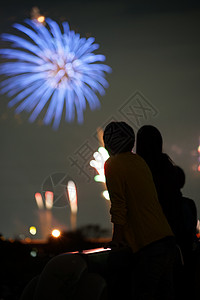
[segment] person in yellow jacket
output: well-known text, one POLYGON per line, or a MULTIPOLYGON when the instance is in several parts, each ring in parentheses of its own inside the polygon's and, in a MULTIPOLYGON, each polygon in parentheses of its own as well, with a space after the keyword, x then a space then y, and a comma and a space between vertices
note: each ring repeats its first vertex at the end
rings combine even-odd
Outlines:
POLYGON ((129 125, 124 122, 111 122, 105 128, 103 137, 105 146, 111 157, 105 162, 105 175, 107 188, 110 196, 111 204, 110 215, 111 213, 111 221, 114 225, 112 241, 118 244, 126 243, 132 249, 136 263, 134 264, 133 273, 135 278, 134 299, 173 299, 173 267, 175 255, 175 238, 159 203, 156 190, 150 169, 142 158, 138 155, 132 152, 135 141, 135 135, 133 130, 129 125))

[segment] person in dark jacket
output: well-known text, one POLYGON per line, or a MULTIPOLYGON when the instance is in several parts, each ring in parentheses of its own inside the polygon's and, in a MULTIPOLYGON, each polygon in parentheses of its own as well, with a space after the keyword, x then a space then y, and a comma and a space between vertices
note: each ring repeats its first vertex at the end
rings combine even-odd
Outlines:
POLYGON ((175 164, 167 154, 162 152, 163 140, 160 131, 155 127, 151 125, 144 125, 138 130, 137 136, 136 153, 142 157, 145 160, 151 171, 158 195, 158 198, 161 205, 164 213, 176 237, 177 243, 179 243, 179 239, 181 235, 182 229, 180 214, 180 193, 177 188, 176 181, 176 175, 174 167, 175 164))

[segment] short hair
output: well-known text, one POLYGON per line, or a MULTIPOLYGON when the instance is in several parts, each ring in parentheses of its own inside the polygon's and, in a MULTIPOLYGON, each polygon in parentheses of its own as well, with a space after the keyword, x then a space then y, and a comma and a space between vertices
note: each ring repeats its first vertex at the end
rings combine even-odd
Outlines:
POLYGON ((106 127, 104 131, 103 138, 105 146, 105 147, 110 155, 113 155, 124 152, 129 152, 133 149, 135 141, 135 134, 132 128, 127 123, 123 122, 110 122, 106 127))

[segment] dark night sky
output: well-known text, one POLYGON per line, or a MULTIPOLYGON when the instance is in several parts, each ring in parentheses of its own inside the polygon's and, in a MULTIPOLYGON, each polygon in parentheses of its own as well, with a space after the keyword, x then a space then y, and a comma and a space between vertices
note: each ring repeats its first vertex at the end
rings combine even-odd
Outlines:
MULTIPOLYGON (((87 34, 95 37, 100 46, 98 52, 106 55, 106 63, 113 68, 113 73, 107 76, 110 85, 104 97, 100 97, 101 109, 92 112, 88 107, 84 115, 85 123, 81 126, 75 123, 67 124, 63 120, 58 131, 53 131, 51 127, 41 126, 41 118, 33 124, 28 123, 28 116, 24 113, 17 118, 14 114, 14 109, 7 109, 9 99, 1 94, 0 109, 1 163, 0 182, 1 187, 0 218, 0 230, 6 237, 17 236, 20 232, 28 236, 28 226, 33 225, 39 226, 39 218, 34 196, 35 192, 40 192, 44 182, 51 174, 66 174, 76 182, 78 190, 78 226, 89 224, 99 224, 101 227, 111 229, 109 213, 109 205, 101 195, 103 188, 102 184, 94 182, 92 170, 84 165, 85 170, 90 179, 88 183, 85 174, 79 174, 78 169, 70 165, 70 157, 78 158, 77 153, 88 142, 91 148, 96 150, 98 145, 95 135, 97 127, 102 126, 111 118, 123 120, 122 107, 132 95, 133 102, 135 93, 151 106, 151 111, 141 117, 138 124, 134 118, 128 120, 135 130, 144 124, 153 124, 159 128, 164 138, 164 149, 178 165, 182 167, 186 174, 186 184, 183 190, 185 195, 194 199, 200 215, 200 173, 194 170, 198 162, 197 150, 200 134, 200 106, 199 102, 200 88, 200 6, 199 1, 118 1, 46 1, 19 1, 14 4, 10 1, 6 1, 1 7, 0 18, 0 32, 9 32, 12 24, 16 22, 22 22, 24 18, 29 17, 30 11, 33 6, 38 6, 42 14, 48 16, 57 21, 68 20, 72 28, 83 36, 87 34)), ((52 210, 53 222, 62 228, 68 228, 70 223, 69 206, 60 208, 56 207, 52 210)))

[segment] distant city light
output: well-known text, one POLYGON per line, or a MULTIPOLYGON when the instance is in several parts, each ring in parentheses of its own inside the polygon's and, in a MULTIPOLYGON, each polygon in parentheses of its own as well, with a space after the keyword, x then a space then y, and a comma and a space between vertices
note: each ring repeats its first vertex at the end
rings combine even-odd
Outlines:
POLYGON ((37 256, 37 252, 34 250, 33 249, 30 253, 30 254, 32 257, 36 257, 37 256))
POLYGON ((36 235, 37 231, 35 226, 31 226, 29 229, 30 234, 32 235, 36 235))
POLYGON ((43 209, 44 207, 42 196, 40 193, 35 193, 35 198, 37 205, 39 209, 43 209))
POLYGON ((46 191, 45 194, 45 204, 47 209, 51 209, 53 205, 53 196, 54 196, 53 192, 49 191, 46 191))
POLYGON ((32 240, 28 237, 27 237, 23 240, 27 243, 30 243, 31 241, 32 240))
POLYGON ((54 229, 51 234, 52 234, 53 237, 58 238, 61 234, 60 230, 56 229, 54 229))
POLYGON ((38 22, 43 23, 45 21, 45 17, 43 16, 39 16, 37 19, 38 22))

